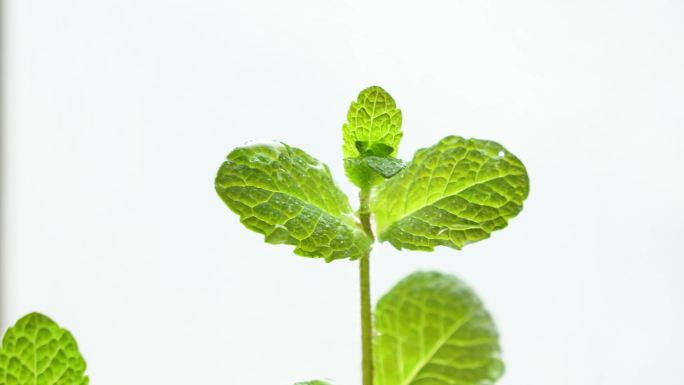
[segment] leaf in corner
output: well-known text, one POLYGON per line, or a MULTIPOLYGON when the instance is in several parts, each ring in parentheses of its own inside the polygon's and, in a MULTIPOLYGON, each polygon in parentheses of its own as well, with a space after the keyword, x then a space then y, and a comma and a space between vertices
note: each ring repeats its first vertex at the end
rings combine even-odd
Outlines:
POLYGON ((497 332, 493 321, 474 292, 466 285, 455 277, 435 272, 417 272, 405 278, 378 301, 375 317, 376 335, 374 342, 375 385, 420 385, 424 384, 465 385, 494 384, 503 374, 504 366, 501 359, 497 332))
POLYGON ((39 313, 32 313, 20 319, 13 327, 9 328, 3 338, 0 354, 0 384, 13 385, 87 385, 90 379, 85 375, 86 364, 78 349, 77 343, 69 331, 61 328, 49 318, 39 313))
POLYGON ((241 222, 248 228, 264 235, 266 242, 274 244, 287 244, 295 246, 295 253, 301 256, 323 258, 327 261, 346 258, 356 259, 368 253, 372 241, 356 222, 346 195, 334 184, 329 168, 301 150, 282 143, 265 144, 256 144, 238 148, 231 152, 218 171, 215 182, 216 191, 229 208, 240 216, 241 222))
POLYGON ((529 182, 525 167, 519 159, 496 142, 450 136, 431 147, 418 150, 413 159, 400 173, 379 185, 371 204, 371 209, 376 218, 377 232, 381 241, 388 241, 397 248, 430 251, 439 245, 460 249, 467 244, 488 238, 493 231, 506 227, 509 219, 514 217, 521 211, 529 190, 529 182))

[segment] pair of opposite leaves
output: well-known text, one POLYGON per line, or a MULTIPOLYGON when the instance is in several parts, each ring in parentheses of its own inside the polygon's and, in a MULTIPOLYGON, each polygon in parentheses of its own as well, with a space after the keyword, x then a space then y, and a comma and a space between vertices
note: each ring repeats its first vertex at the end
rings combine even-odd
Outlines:
MULTIPOLYGON (((357 101, 352 103, 343 129, 345 169, 350 180, 363 189, 375 188, 369 205, 377 226, 376 233, 381 241, 388 241, 397 248, 430 251, 439 245, 460 249, 466 244, 488 238, 492 231, 505 227, 508 220, 518 214, 528 193, 528 179, 524 165, 512 154, 496 142, 448 136, 433 146, 417 151, 412 161, 405 164, 395 158, 401 136, 401 113, 391 96, 379 87, 370 87, 360 93, 357 101)), ((216 191, 229 208, 238 214, 246 227, 264 235, 267 243, 294 245, 296 255, 323 258, 327 261, 347 258, 355 260, 369 253, 373 241, 357 223, 347 198, 334 182, 328 167, 303 151, 283 143, 255 143, 233 150, 219 169, 215 181, 216 191)))
MULTIPOLYGON (((488 238, 492 231, 504 228, 508 220, 518 214, 528 193, 529 184, 525 166, 513 155, 496 142, 450 136, 431 147, 418 150, 411 161, 406 164, 395 158, 402 135, 401 128, 402 115, 391 96, 379 87, 371 87, 362 91, 350 108, 343 129, 345 171, 350 180, 364 191, 373 190, 370 209, 376 220, 376 233, 381 241, 388 241, 398 249, 432 251, 437 245, 459 249, 469 243, 488 238)), ((378 302, 375 313, 374 358, 376 385, 482 385, 493 383, 504 373, 495 325, 478 298, 466 285, 453 276, 420 272, 411 275, 400 282, 378 302)), ((373 241, 358 224, 347 198, 334 183, 328 167, 303 151, 279 142, 255 143, 235 149, 221 166, 215 180, 216 192, 231 210, 237 213, 246 227, 264 235, 267 243, 293 245, 297 255, 322 258, 329 262, 338 259, 357 259, 368 254, 373 241)), ((298 385, 326 385, 323 381, 315 380, 298 385)))

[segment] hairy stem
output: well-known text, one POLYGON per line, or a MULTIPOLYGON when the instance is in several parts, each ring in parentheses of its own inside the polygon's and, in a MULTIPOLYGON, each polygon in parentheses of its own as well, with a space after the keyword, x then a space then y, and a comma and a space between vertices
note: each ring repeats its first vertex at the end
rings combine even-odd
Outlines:
MULTIPOLYGON (((372 313, 370 295, 370 266, 369 261, 370 257, 370 253, 359 260, 361 303, 362 341, 362 363, 363 385, 373 385, 373 328, 372 313)), ((370 190, 363 189, 360 193, 360 204, 359 215, 364 231, 372 238, 374 238, 370 223, 370 212, 369 208, 370 190)))

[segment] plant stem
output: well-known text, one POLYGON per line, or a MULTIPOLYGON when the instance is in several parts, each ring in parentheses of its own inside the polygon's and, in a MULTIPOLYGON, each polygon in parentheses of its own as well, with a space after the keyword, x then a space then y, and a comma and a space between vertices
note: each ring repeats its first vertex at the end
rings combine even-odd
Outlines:
POLYGON ((369 257, 365 256, 360 259, 359 264, 360 277, 361 299, 362 342, 362 363, 363 385, 373 385, 373 368, 372 345, 372 317, 370 297, 369 257))
MULTIPOLYGON (((361 298, 362 356, 362 363, 363 385, 373 385, 373 328, 372 313, 370 295, 370 251, 369 254, 363 257, 359 261, 360 285, 361 298)), ((374 238, 370 223, 370 212, 369 207, 370 191, 366 189, 362 189, 360 193, 360 203, 359 216, 364 230, 372 239, 374 238)))

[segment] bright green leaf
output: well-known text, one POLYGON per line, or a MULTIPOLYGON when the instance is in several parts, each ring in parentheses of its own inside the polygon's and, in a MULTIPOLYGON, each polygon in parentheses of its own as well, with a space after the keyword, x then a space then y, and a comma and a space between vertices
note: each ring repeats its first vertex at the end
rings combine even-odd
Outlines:
POLYGON ((487 238, 494 231, 506 227, 509 219, 516 216, 521 210, 529 190, 529 183, 524 165, 502 146, 494 142, 450 136, 431 147, 417 151, 412 161, 399 173, 379 186, 373 199, 371 209, 376 216, 377 230, 380 240, 388 241, 397 248, 430 251, 440 245, 459 249, 467 244, 487 238))
POLYGON ((401 128, 402 118, 401 111, 396 108, 395 100, 384 90, 376 85, 361 91, 356 101, 351 104, 347 116, 347 121, 343 126, 343 137, 344 141, 343 150, 344 158, 353 158, 368 152, 373 155, 380 156, 395 156, 402 136, 401 128))
POLYGON ((404 162, 399 159, 387 157, 372 156, 363 156, 356 158, 349 158, 345 159, 345 165, 346 173, 349 178, 354 184, 363 189, 368 189, 395 175, 405 167, 404 162))
POLYGON ((77 343, 68 331, 59 327, 55 322, 43 315, 36 313, 32 313, 20 319, 13 327, 9 328, 3 338, 2 347, 0 351, 0 384, 5 385, 88 385, 89 379, 85 376, 86 364, 78 349, 77 343))
POLYGON ((401 281, 378 302, 375 316, 376 334, 374 343, 375 385, 479 385, 492 384, 503 374, 504 368, 500 355, 497 332, 493 321, 474 292, 466 285, 455 277, 434 272, 419 272, 411 275, 401 281))
POLYGON ((349 179, 356 185, 362 189, 367 190, 381 182, 386 176, 386 170, 392 163, 383 163, 380 159, 388 159, 396 156, 398 146, 402 136, 401 128, 402 116, 391 96, 380 87, 374 86, 361 91, 356 101, 352 103, 347 115, 347 121, 343 126, 343 147, 345 171, 349 179))
POLYGON ((325 381, 317 380, 310 380, 312 381, 299 382, 293 385, 331 385, 331 383, 325 381))
POLYGON ((347 198, 334 183, 328 167, 299 149, 280 143, 266 144, 256 144, 238 148, 231 152, 218 171, 215 182, 216 191, 229 208, 239 215, 243 224, 248 228, 265 235, 265 241, 274 244, 287 244, 296 246, 295 253, 302 256, 324 258, 328 261, 345 258, 357 259, 370 251, 371 240, 357 224, 347 198))
POLYGON ((405 167, 404 162, 399 159, 393 158, 389 158, 373 156, 369 156, 364 158, 368 167, 377 172, 385 178, 389 178, 395 175, 405 167))

